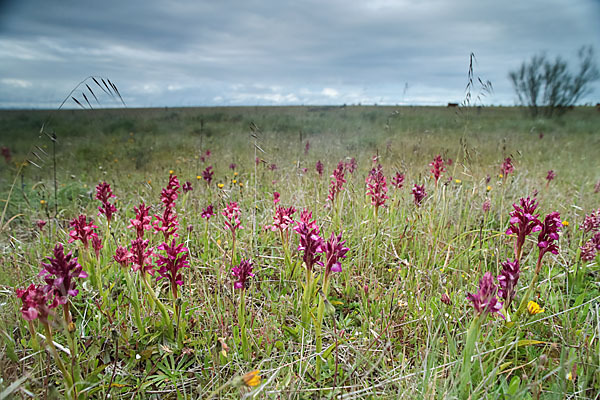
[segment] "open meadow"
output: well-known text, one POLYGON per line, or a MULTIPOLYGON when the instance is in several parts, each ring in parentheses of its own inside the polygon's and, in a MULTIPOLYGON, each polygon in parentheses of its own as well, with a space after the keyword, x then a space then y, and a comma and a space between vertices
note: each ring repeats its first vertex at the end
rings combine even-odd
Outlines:
POLYGON ((521 108, 344 106, 340 107, 259 107, 130 109, 55 111, 1 111, 0 208, 0 398, 136 398, 413 399, 599 399, 600 387, 600 111, 582 106, 554 119, 531 119, 521 108))

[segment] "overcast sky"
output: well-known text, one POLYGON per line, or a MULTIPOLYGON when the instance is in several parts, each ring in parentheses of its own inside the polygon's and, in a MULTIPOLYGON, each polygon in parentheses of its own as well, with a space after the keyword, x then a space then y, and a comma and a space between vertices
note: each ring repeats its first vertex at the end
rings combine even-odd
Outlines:
MULTIPOLYGON (((263 105, 308 104, 443 104, 464 100, 470 52, 476 55, 475 76, 492 82, 495 92, 482 100, 486 104, 515 105, 515 96, 506 74, 525 60, 542 51, 553 57, 558 55, 575 60, 577 49, 584 45, 593 45, 600 65, 600 0, 538 0, 516 1, 477 0, 429 1, 403 0, 295 0, 216 0, 176 1, 172 0, 34 1, 0 1, 0 108, 56 108, 77 84, 89 75, 106 77, 116 84, 128 106, 263 105)), ((593 93, 582 100, 593 103, 600 102, 600 85, 597 81, 593 93)), ((110 100, 100 97, 103 106, 111 106, 110 100)))

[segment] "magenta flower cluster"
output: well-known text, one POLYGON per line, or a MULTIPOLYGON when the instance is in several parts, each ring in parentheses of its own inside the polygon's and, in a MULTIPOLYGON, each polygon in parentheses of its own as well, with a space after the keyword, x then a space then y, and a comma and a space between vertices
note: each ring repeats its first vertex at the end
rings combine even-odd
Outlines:
POLYGON ((400 189, 403 187, 405 179, 405 175, 400 173, 401 172, 396 172, 394 176, 391 179, 391 183, 396 189, 400 189))
POLYGON ((512 163, 512 159, 508 156, 503 162, 501 166, 501 175, 502 173, 505 179, 510 173, 514 172, 514 167, 512 163))
POLYGON ((117 212, 115 205, 109 202, 109 198, 117 198, 112 192, 110 185, 106 182, 102 182, 96 186, 96 199, 101 201, 102 205, 98 207, 99 213, 105 215, 109 223, 111 222, 113 214, 117 212))
POLYGON ((353 156, 350 160, 345 163, 345 170, 351 174, 353 174, 356 170, 358 167, 358 165, 356 160, 353 156))
POLYGON ((562 222, 560 218, 560 214, 557 212, 550 212, 545 218, 538 236, 538 241, 537 245, 540 250, 538 258, 541 260, 545 253, 549 252, 553 254, 558 254, 558 247, 557 242, 559 238, 559 233, 562 227, 562 222))
POLYGON ((581 225, 580 229, 584 231, 584 234, 591 233, 592 237, 581 247, 581 259, 585 261, 589 261, 593 260, 598 252, 600 252, 600 207, 598 210, 594 211, 585 217, 584 221, 581 225))
POLYGON ((202 175, 203 179, 210 185, 211 181, 212 183, 214 173, 212 170, 212 166, 208 166, 204 171, 203 169, 202 175))
POLYGON ((520 268, 518 260, 510 261, 512 260, 508 259, 502 263, 502 270, 500 274, 497 278, 499 286, 498 295, 499 298, 503 299, 507 307, 512 301, 516 293, 516 289, 520 275, 520 268))
POLYGON ((286 207, 277 206, 275 212, 273 225, 267 225, 266 228, 272 231, 279 231, 282 233, 287 230, 288 227, 294 223, 292 218, 293 214, 297 211, 294 207, 284 208, 286 207))
POLYGON ((150 206, 146 206, 143 202, 138 206, 133 208, 136 215, 134 219, 130 219, 130 225, 128 225, 128 228, 134 228, 136 231, 136 238, 143 238, 145 230, 149 230, 152 228, 151 223, 151 218, 149 215, 150 206))
POLYGON ((235 237, 235 234, 238 229, 244 229, 239 218, 241 214, 237 202, 230 202, 222 212, 221 214, 225 217, 225 228, 231 231, 233 236, 235 237))
POLYGON ((294 229, 299 235, 299 242, 298 250, 303 252, 303 260, 306 268, 310 273, 316 263, 320 261, 320 254, 318 254, 322 249, 324 244, 323 239, 319 236, 320 230, 315 220, 312 220, 312 212, 305 210, 301 212, 300 220, 294 229))
POLYGON ((256 275, 252 273, 253 265, 251 260, 242 259, 240 263, 232 268, 232 275, 237 278, 234 284, 234 288, 244 290, 248 287, 248 282, 249 278, 256 275))
POLYGON ((593 260, 596 256, 596 254, 600 252, 600 232, 596 232, 581 248, 581 259, 585 261, 589 261, 593 260))
POLYGON ((180 187, 179 181, 175 175, 170 175, 168 184, 161 192, 161 201, 164 206, 163 215, 156 214, 154 215, 156 219, 153 223, 155 231, 163 233, 164 241, 167 242, 171 236, 178 237, 177 232, 179 225, 175 208, 175 201, 177 200, 180 187))
POLYGON ((583 223, 581 225, 580 229, 586 233, 593 232, 600 230, 600 207, 598 209, 589 214, 585 216, 583 223))
POLYGON ((345 258, 349 248, 345 247, 345 240, 342 240, 342 234, 336 235, 332 232, 330 237, 327 241, 322 243, 317 251, 320 253, 324 253, 325 258, 325 262, 318 261, 317 264, 325 267, 325 280, 329 276, 331 272, 342 272, 341 263, 341 258, 345 258))
POLYGON ((367 191, 366 190, 367 195, 371 197, 371 202, 375 207, 377 209, 385 204, 386 199, 388 199, 387 192, 388 192, 386 180, 383 171, 381 164, 379 164, 371 170, 366 179, 367 191))
POLYGON ((20 298, 22 302, 21 313, 24 319, 28 321, 32 321, 39 318, 42 323, 46 325, 48 324, 48 316, 52 314, 51 308, 48 303, 51 301, 51 293, 45 290, 45 288, 41 285, 37 285, 32 284, 25 289, 16 289, 17 298, 20 298))
POLYGON ((41 262, 43 269, 40 273, 46 283, 46 291, 52 293, 54 297, 53 304, 49 307, 53 308, 60 304, 62 305, 67 303, 68 296, 76 297, 79 292, 76 288, 76 282, 74 278, 87 278, 88 274, 83 269, 81 265, 77 262, 77 258, 73 256, 71 252, 65 254, 62 243, 58 243, 54 249, 54 258, 47 257, 48 263, 41 262))
POLYGON ((70 238, 68 242, 71 243, 79 239, 83 244, 85 249, 87 249, 92 238, 97 236, 95 230, 97 226, 93 224, 93 219, 90 218, 90 222, 87 222, 87 217, 84 215, 79 215, 70 222, 70 226, 75 228, 69 232, 70 238))
POLYGON ((190 181, 186 181, 183 186, 182 189, 184 193, 187 193, 193 190, 193 187, 190 181))
POLYGON ((542 224, 539 220, 539 214, 534 214, 538 204, 535 198, 531 200, 528 196, 526 199, 522 198, 519 201, 519 205, 513 204, 514 209, 510 214, 510 226, 506 233, 508 235, 515 235, 517 236, 514 247, 515 260, 520 260, 524 243, 527 236, 542 229, 542 224))
POLYGON ((315 165, 316 171, 320 177, 321 176, 322 176, 324 171, 324 167, 323 163, 319 160, 318 160, 315 165))
POLYGON ((343 184, 346 183, 344 168, 344 162, 340 161, 330 177, 332 178, 330 185, 328 194, 327 201, 333 202, 338 194, 343 190, 343 184))
POLYGON ((424 199, 427 195, 425 188, 425 185, 419 185, 415 184, 412 189, 412 193, 414 197, 414 201, 415 205, 419 207, 424 199))
POLYGON ((1 155, 4 157, 6 163, 8 164, 11 162, 12 156, 10 149, 6 146, 2 146, 0 149, 0 151, 1 155))
POLYGON ((148 273, 153 276, 154 274, 154 267, 152 263, 152 258, 154 255, 153 247, 149 247, 149 239, 144 240, 143 238, 138 238, 133 240, 132 239, 130 251, 132 255, 130 259, 132 266, 132 271, 138 271, 142 274, 148 273))
POLYGON ((209 204, 206 208, 202 209, 201 214, 201 218, 208 220, 215 215, 214 208, 212 204, 209 204))
POLYGON ((474 294, 468 292, 467 297, 471 302, 477 313, 485 317, 489 313, 498 313, 502 308, 502 303, 499 302, 496 296, 499 287, 494 282, 494 278, 490 272, 486 272, 479 282, 479 288, 478 292, 474 294))
POLYGON ((159 268, 158 272, 160 276, 157 280, 164 278, 169 280, 174 297, 177 298, 177 286, 183 286, 183 275, 178 271, 182 268, 189 268, 188 255, 189 257, 189 250, 182 244, 177 245, 174 238, 170 245, 166 243, 163 243, 156 248, 165 252, 165 254, 158 254, 158 258, 156 263, 159 268))
POLYGON ((434 160, 428 165, 432 167, 430 171, 434 178, 437 186, 437 184, 439 179, 442 174, 442 173, 446 171, 446 169, 444 165, 444 161, 441 156, 442 155, 437 155, 434 159, 434 160))

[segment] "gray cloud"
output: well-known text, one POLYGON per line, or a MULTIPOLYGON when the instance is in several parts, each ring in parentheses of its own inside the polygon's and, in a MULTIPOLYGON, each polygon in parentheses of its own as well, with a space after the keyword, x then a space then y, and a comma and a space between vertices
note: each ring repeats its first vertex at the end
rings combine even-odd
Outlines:
MULTIPOLYGON (((90 74, 106 76, 116 83, 129 106, 381 103, 442 104, 463 99, 470 52, 476 54, 475 74, 494 83, 495 92, 485 103, 513 104, 514 96, 506 73, 539 51, 572 59, 581 45, 592 44, 600 53, 600 3, 593 0, 581 1, 536 0, 508 5, 490 1, 441 1, 374 0, 362 2, 308 0, 291 2, 244 0, 220 1, 108 1, 91 3, 77 1, 43 2, 21 0, 1 4, 0 16, 0 107, 56 107, 79 81, 90 74)), ((596 102, 600 86, 596 84, 596 92, 584 101, 596 102)))

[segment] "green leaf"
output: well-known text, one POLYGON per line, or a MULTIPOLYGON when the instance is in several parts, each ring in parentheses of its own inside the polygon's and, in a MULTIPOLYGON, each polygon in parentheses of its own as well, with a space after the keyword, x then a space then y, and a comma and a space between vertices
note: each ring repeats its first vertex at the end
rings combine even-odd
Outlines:
POLYGON ((331 355, 332 351, 335 349, 336 345, 335 343, 331 345, 323 352, 322 358, 324 359, 328 359, 331 355))
POLYGON ((515 396, 519 390, 521 381, 519 377, 515 375, 511 380, 509 386, 508 390, 508 394, 511 396, 515 396))
POLYGON ((519 340, 517 344, 517 347, 521 347, 526 346, 540 344, 550 344, 547 342, 537 340, 529 339, 522 339, 524 340, 519 340))
POLYGON ((18 358, 15 352, 15 344, 14 340, 6 331, 2 330, 2 334, 3 340, 6 346, 6 354, 9 359, 14 362, 18 362, 18 358))
POLYGON ((282 327, 283 331, 297 340, 299 339, 298 330, 290 327, 284 324, 282 327))

